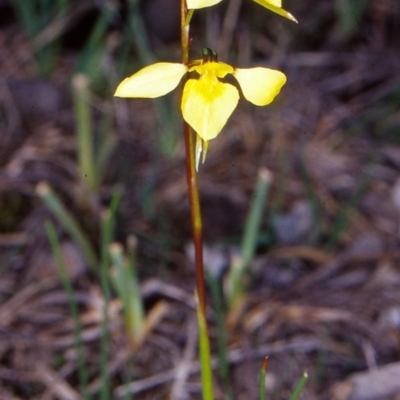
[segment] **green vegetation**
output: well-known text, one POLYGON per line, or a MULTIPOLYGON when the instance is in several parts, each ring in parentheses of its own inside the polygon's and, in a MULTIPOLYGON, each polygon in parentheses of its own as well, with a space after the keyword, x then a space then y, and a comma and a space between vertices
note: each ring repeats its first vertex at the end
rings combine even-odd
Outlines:
POLYGON ((187 320, 195 314, 194 286, 195 274, 190 257, 183 250, 190 241, 190 221, 184 172, 184 146, 177 93, 155 101, 113 99, 116 84, 148 63, 159 61, 180 62, 180 40, 165 42, 150 29, 155 10, 136 0, 81 3, 73 0, 9 0, 0 5, 10 19, 6 26, 0 15, 0 51, 6 55, 0 69, 0 128, 2 135, 0 190, 0 331, 7 334, 0 362, 4 367, 0 380, 0 398, 60 398, 59 388, 73 399, 162 398, 174 383, 187 398, 203 392, 203 400, 257 396, 261 400, 317 398, 354 372, 366 369, 366 362, 387 363, 397 345, 391 342, 379 349, 369 339, 392 331, 383 325, 400 292, 390 278, 398 257, 392 247, 398 234, 399 117, 400 92, 395 37, 399 16, 390 12, 390 2, 342 0, 283 4, 300 20, 297 27, 273 14, 261 15, 258 3, 225 1, 216 13, 195 11, 191 24, 190 60, 216 37, 227 62, 247 67, 268 66, 284 70, 289 82, 270 109, 252 108, 242 101, 211 149, 198 174, 206 248, 217 249, 208 264, 217 264, 217 272, 207 269, 207 305, 205 315, 197 309, 199 345, 190 349, 186 335, 187 320), (64 101, 57 112, 34 114, 29 107, 45 95, 25 91, 30 81, 47 82, 59 90, 64 101), (33 370, 46 364, 59 379, 59 386, 49 384, 49 377, 33 370), (72 244, 78 255, 65 250, 64 243, 72 244), (185 380, 176 373, 184 364, 185 380), (78 265, 80 273, 73 275, 71 265, 78 265), (14 50, 6 49, 12 38, 14 50))

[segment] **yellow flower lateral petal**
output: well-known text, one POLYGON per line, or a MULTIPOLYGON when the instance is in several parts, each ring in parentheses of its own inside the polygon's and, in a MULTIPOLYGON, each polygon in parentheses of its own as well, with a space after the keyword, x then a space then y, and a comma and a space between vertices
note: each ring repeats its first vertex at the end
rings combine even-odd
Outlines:
POLYGON ((190 9, 198 9, 212 6, 217 4, 221 2, 223 0, 187 0, 187 8, 190 9))
POLYGON ((133 75, 122 81, 117 88, 114 96, 118 97, 137 98, 154 98, 162 96, 170 92, 177 87, 182 78, 188 69, 184 64, 160 62, 145 67, 133 75))
POLYGON ((295 22, 298 23, 297 19, 291 14, 285 10, 281 8, 281 0, 253 0, 253 1, 262 6, 277 14, 282 16, 295 22))
POLYGON ((197 133, 206 142, 214 138, 219 134, 236 107, 239 100, 239 94, 237 89, 233 86, 229 84, 220 82, 215 76, 202 75, 199 79, 189 79, 185 85, 183 92, 181 107, 184 119, 197 133))
POLYGON ((282 1, 280 0, 264 0, 264 2, 266 2, 270 4, 271 5, 281 8, 282 6, 282 1))
POLYGON ((260 67, 255 68, 241 69, 237 68, 233 74, 237 80, 241 88, 245 98, 252 103, 258 106, 264 106, 272 102, 279 93, 282 87, 286 82, 286 76, 281 72, 276 70, 260 67))

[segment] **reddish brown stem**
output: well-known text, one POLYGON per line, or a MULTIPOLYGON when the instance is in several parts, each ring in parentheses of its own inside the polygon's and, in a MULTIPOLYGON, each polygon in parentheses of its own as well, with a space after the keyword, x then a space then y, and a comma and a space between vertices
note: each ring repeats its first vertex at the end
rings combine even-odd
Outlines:
MULTIPOLYGON (((202 224, 201 212, 199 199, 198 178, 196 167, 195 154, 195 134, 189 125, 184 120, 184 131, 186 154, 186 169, 187 175, 188 193, 191 212, 191 219, 193 236, 195 251, 196 285, 200 309, 205 317, 205 307, 206 303, 204 270, 203 263, 203 247, 202 224)), ((189 27, 186 21, 188 10, 187 12, 186 0, 181 0, 181 37, 182 59, 182 63, 187 63, 189 59, 189 27)))
POLYGON ((202 223, 200 204, 199 200, 198 179, 195 162, 194 147, 194 135, 192 130, 188 124, 184 122, 184 131, 186 151, 186 163, 187 179, 189 200, 191 212, 191 219, 195 252, 196 281, 196 285, 199 303, 204 316, 205 314, 206 297, 205 294, 205 283, 203 261, 203 246, 202 223))

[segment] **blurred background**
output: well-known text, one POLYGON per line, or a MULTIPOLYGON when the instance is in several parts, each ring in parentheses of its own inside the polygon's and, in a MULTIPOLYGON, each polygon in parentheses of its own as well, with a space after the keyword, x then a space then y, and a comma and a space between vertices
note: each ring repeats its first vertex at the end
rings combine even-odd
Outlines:
MULTIPOLYGON (((202 396, 196 352, 196 323, 193 306, 194 272, 191 256, 190 210, 186 196, 185 157, 179 110, 179 90, 157 101, 113 99, 116 84, 142 67, 156 61, 180 62, 178 0, 0 0, 0 399, 197 399, 202 396), (141 303, 141 338, 133 340, 126 312, 129 301, 141 303), (136 282, 132 289, 140 299, 126 299, 123 281, 136 282), (125 276, 126 258, 132 269, 125 276)), ((218 303, 226 316, 227 376, 216 372, 216 399, 257 399, 257 377, 263 356, 270 355, 266 386, 271 399, 286 399, 304 369, 310 374, 302 399, 399 399, 400 311, 400 13, 399 0, 286 0, 283 7, 297 17, 298 25, 271 13, 249 0, 226 0, 212 9, 197 11, 193 18, 191 59, 197 59, 203 46, 218 50, 220 60, 241 67, 260 65, 284 70, 289 81, 271 106, 259 108, 242 101, 223 131, 212 143, 199 174, 207 263, 211 277, 209 314, 213 353, 217 357, 221 335, 218 303), (268 170, 271 180, 255 242, 255 252, 244 278, 246 290, 241 307, 229 313, 223 297, 224 283, 240 246, 260 169, 268 170)))

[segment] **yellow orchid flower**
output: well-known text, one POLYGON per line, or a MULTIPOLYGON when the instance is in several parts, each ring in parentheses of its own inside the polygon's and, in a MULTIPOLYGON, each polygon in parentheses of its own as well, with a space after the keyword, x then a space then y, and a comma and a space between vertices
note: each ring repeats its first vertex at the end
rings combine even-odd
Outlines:
POLYGON ((114 96, 126 98, 156 98, 164 95, 176 88, 185 74, 190 73, 183 89, 181 108, 184 120, 197 132, 196 154, 197 164, 202 151, 204 160, 209 141, 213 139, 219 134, 239 102, 239 92, 235 85, 225 80, 228 75, 232 75, 238 83, 245 98, 252 103, 258 106, 265 106, 272 102, 286 82, 286 77, 282 72, 264 67, 246 68, 240 69, 218 61, 217 54, 209 49, 203 49, 203 59, 190 62, 186 64, 159 62, 143 68, 133 75, 122 81, 117 88, 114 96))
MULTIPOLYGON (((282 8, 282 0, 252 0, 267 9, 293 21, 297 23, 298 22, 294 16, 282 8)), ((191 10, 209 7, 218 4, 223 0, 186 0, 188 9, 191 10)))

